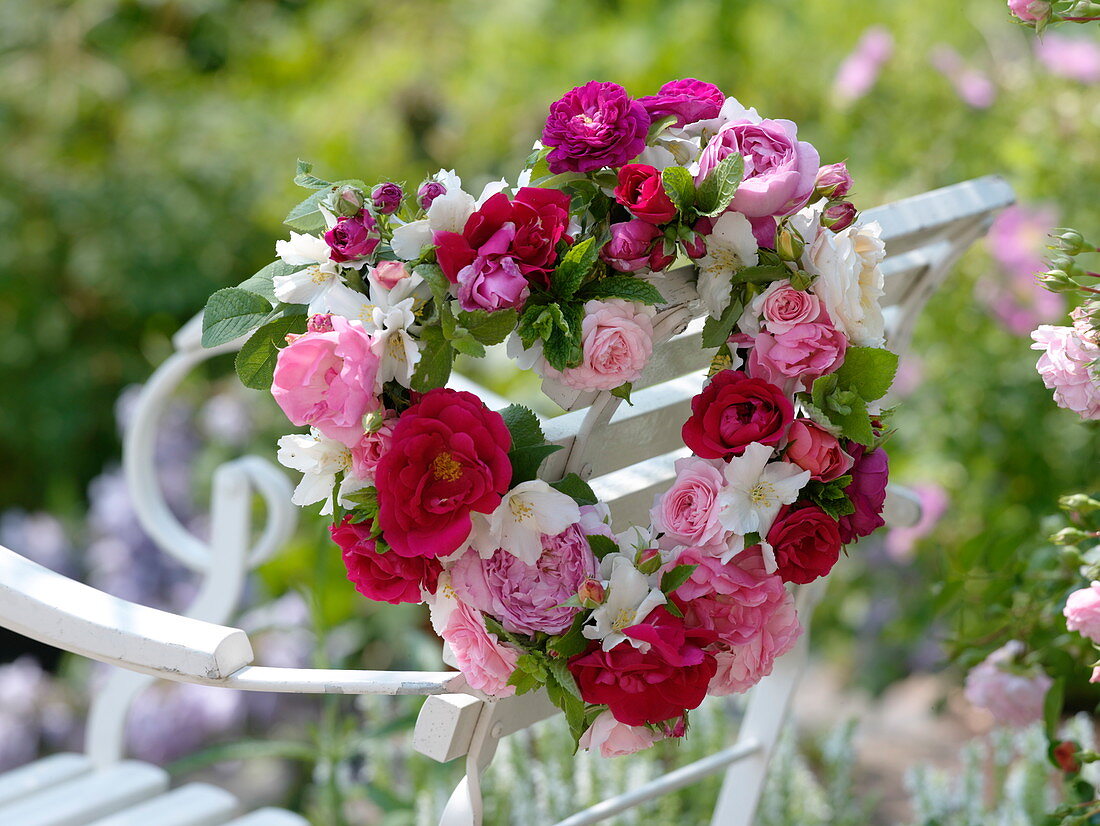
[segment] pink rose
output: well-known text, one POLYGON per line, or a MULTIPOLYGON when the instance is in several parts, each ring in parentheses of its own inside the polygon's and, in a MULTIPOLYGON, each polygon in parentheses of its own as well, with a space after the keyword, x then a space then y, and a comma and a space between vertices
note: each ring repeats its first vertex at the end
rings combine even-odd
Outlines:
MULTIPOLYGON (((645 269, 662 269, 650 265, 651 257, 660 258, 663 254, 663 233, 654 225, 637 218, 611 225, 611 238, 600 252, 600 257, 613 268, 621 272, 632 273, 645 269)), ((653 262, 660 264, 660 259, 653 262)))
POLYGON ((559 371, 547 364, 544 369, 544 374, 570 387, 581 390, 608 390, 638 379, 652 354, 653 340, 653 328, 649 310, 618 298, 605 301, 591 300, 585 304, 585 314, 582 324, 582 360, 580 365, 559 371))
POLYGON ((422 589, 434 594, 441 566, 437 560, 420 557, 402 557, 391 552, 379 553, 371 536, 371 522, 352 523, 347 516, 340 526, 330 526, 330 536, 341 549, 349 580, 354 584, 357 591, 370 599, 395 604, 421 602, 422 589))
POLYGON ((832 481, 846 474, 853 467, 854 459, 842 449, 838 440, 819 425, 809 419, 796 419, 788 432, 788 444, 785 458, 805 470, 810 470, 812 479, 824 482, 832 481))
POLYGON ((364 434, 362 420, 364 415, 381 407, 374 388, 380 358, 372 351, 373 340, 359 321, 351 322, 340 316, 331 316, 332 332, 309 332, 297 337, 278 354, 271 391, 276 401, 293 424, 314 426, 326 436, 353 448, 364 434))
POLYGON ((386 288, 391 290, 402 280, 409 277, 410 273, 403 262, 397 261, 382 261, 375 266, 371 271, 376 281, 386 288))
POLYGON ((1089 364, 1100 357, 1100 346, 1085 340, 1076 334, 1074 327, 1041 325, 1031 334, 1034 342, 1030 349, 1043 351, 1037 363, 1036 368, 1047 388, 1054 390, 1054 401, 1060 407, 1071 410, 1086 420, 1100 419, 1100 374, 1090 368, 1089 364))
POLYGON ((460 603, 453 610, 441 635, 450 646, 459 668, 470 687, 482 691, 491 696, 500 697, 512 696, 515 692, 514 686, 508 686, 507 682, 517 663, 519 652, 509 646, 500 644, 496 635, 488 632, 480 613, 460 603))
POLYGON ((1069 595, 1063 612, 1067 622, 1067 628, 1072 631, 1076 631, 1094 642, 1100 643, 1100 582, 1093 582, 1089 587, 1078 590, 1069 595))
POLYGON ((1040 670, 1035 670, 1029 675, 1017 673, 1003 668, 1024 653, 1024 645, 1015 639, 990 654, 987 658, 968 673, 965 683, 965 697, 974 705, 989 710, 999 724, 1022 727, 1042 719, 1044 699, 1052 683, 1051 678, 1040 670))
POLYGON ((367 211, 362 209, 357 215, 340 217, 335 225, 325 233, 324 239, 331 249, 330 259, 336 262, 343 262, 355 260, 368 256, 374 252, 380 242, 380 235, 375 218, 367 211))
POLYGON ((726 483, 724 477, 714 461, 693 457, 676 460, 677 479, 666 492, 658 496, 650 513, 654 530, 665 533, 661 544, 711 547, 725 549, 725 541, 728 533, 718 518, 717 495, 726 483))
POLYGON ((679 128, 698 121, 717 117, 726 97, 716 85, 692 78, 687 78, 664 83, 658 94, 640 98, 638 102, 643 105, 654 123, 670 115, 675 116, 677 121, 672 125, 679 128))
POLYGON ((826 198, 844 198, 850 192, 853 182, 844 162, 819 167, 815 183, 815 195, 826 198))
POLYGON ((793 597, 788 594, 780 606, 771 616, 760 633, 745 644, 731 647, 728 651, 720 651, 716 654, 717 670, 708 688, 710 694, 721 696, 747 691, 771 673, 775 660, 791 649, 802 633, 795 608, 793 597))
POLYGON ((351 447, 351 472, 356 478, 373 483, 375 478, 375 470, 384 453, 388 450, 397 416, 391 411, 387 411, 387 418, 379 429, 371 433, 365 433, 357 444, 351 447))
POLYGON ((632 754, 650 747, 659 738, 652 730, 645 726, 632 726, 618 722, 609 710, 600 713, 579 740, 579 747, 586 750, 597 749, 602 757, 608 758, 632 754))
POLYGON ((786 332, 775 335, 762 331, 755 336, 748 360, 749 374, 782 388, 789 394, 802 390, 809 390, 814 380, 833 371, 841 364, 848 345, 848 339, 831 324, 803 322, 795 325, 786 332))
POLYGON ((820 322, 822 318, 822 310, 819 298, 811 293, 795 289, 787 282, 775 282, 759 297, 762 299, 760 308, 764 320, 763 327, 769 332, 775 335, 786 334, 802 323, 820 322))
POLYGON ((1092 683, 1100 683, 1100 666, 1094 666, 1089 682, 1092 683))
POLYGON ((1022 21, 1031 23, 1036 22, 1045 18, 1049 12, 1050 4, 1047 0, 1008 0, 1007 4, 1011 14, 1022 21))

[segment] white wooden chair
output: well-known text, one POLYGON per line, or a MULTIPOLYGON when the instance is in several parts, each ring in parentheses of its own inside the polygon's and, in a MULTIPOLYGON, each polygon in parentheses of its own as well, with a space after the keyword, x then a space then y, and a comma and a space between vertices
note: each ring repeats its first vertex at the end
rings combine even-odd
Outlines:
MULTIPOLYGON (((153 677, 243 690, 298 693, 427 695, 412 738, 415 749, 441 762, 466 757, 466 774, 447 804, 440 826, 473 826, 481 822, 480 776, 490 762, 500 739, 557 713, 542 693, 495 701, 470 690, 458 672, 404 672, 273 668, 254 664, 251 644, 245 632, 226 626, 249 568, 274 553, 293 528, 295 517, 285 476, 267 461, 253 457, 228 462, 215 473, 210 543, 190 535, 168 509, 156 482, 152 448, 158 422, 177 383, 199 362, 234 349, 240 342, 205 351, 199 344, 199 319, 193 319, 175 337, 176 351, 146 384, 124 446, 125 469, 142 524, 160 546, 203 576, 203 588, 187 616, 173 615, 117 599, 45 569, 0 547, 0 625, 64 650, 122 667, 92 706, 86 755, 59 754, 0 777, 0 824, 16 826, 145 826, 196 826, 231 823, 235 826, 291 826, 305 821, 281 810, 267 810, 233 821, 234 801, 223 791, 196 783, 168 793, 161 769, 122 759, 122 726, 131 700, 153 677), (255 492, 264 498, 268 515, 258 540, 252 545, 251 506, 255 492)), ((569 471, 580 473, 611 506, 618 524, 644 523, 654 495, 673 478, 673 461, 685 452, 678 432, 711 358, 698 344, 702 310, 684 270, 670 273, 659 287, 673 303, 655 319, 659 345, 628 406, 606 393, 580 393, 547 382, 543 389, 569 413, 543 422, 549 439, 565 448, 548 459, 543 475, 554 479, 569 471)), ((864 212, 863 220, 880 222, 887 245, 886 296, 890 347, 904 352, 918 314, 960 255, 985 233, 996 212, 1013 201, 1012 189, 991 175, 864 212)), ((726 772, 712 826, 748 826, 753 822, 769 759, 807 655, 805 634, 800 646, 778 661, 772 674, 751 692, 738 740, 725 749, 567 818, 557 826, 593 824, 712 774, 726 772)), ((887 500, 887 524, 912 524, 920 514, 913 496, 893 487, 887 500)), ((800 616, 807 626, 822 587, 821 582, 798 589, 800 616)), ((490 407, 507 404, 497 395, 475 388, 490 407)), ((469 387, 470 382, 456 375, 455 386, 469 387)))

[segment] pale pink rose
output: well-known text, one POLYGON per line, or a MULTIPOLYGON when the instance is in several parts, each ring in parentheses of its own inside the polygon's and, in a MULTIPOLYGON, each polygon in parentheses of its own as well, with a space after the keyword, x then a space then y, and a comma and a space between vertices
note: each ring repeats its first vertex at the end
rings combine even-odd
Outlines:
POLYGON ((375 476, 375 470, 379 461, 388 448, 396 420, 396 415, 387 410, 387 419, 378 430, 372 433, 365 433, 357 444, 351 447, 351 472, 355 477, 373 483, 375 476))
POLYGON ((1086 420, 1100 419, 1100 376, 1088 365, 1100 357, 1100 347, 1080 338, 1073 327, 1042 325, 1031 334, 1034 342, 1031 349, 1044 351, 1038 360, 1036 367, 1046 387, 1054 390, 1054 401, 1059 406, 1073 411, 1086 420))
POLYGON ((410 272, 406 268, 405 263, 398 261, 382 261, 375 266, 371 271, 376 281, 387 289, 392 289, 402 280, 410 276, 410 272))
POLYGON ((560 372, 546 363, 543 374, 577 390, 609 390, 635 380, 640 376, 652 353, 653 341, 653 329, 650 311, 646 308, 621 299, 612 299, 607 301, 591 300, 585 304, 585 314, 582 324, 582 342, 583 354, 581 364, 560 372))
POLYGON ((332 332, 308 332, 297 337, 278 353, 271 390, 273 396, 293 424, 315 426, 322 434, 353 448, 364 435, 363 416, 381 407, 374 388, 380 359, 372 350, 373 341, 360 322, 333 315, 331 319, 332 332))
POLYGON ((656 734, 646 726, 632 726, 618 722, 610 711, 603 711, 579 739, 579 747, 586 750, 598 750, 601 756, 607 758, 629 755, 648 748, 658 739, 656 734))
POLYGON ((1089 587, 1078 590, 1069 595, 1063 613, 1067 621, 1067 628, 1072 631, 1076 631, 1094 642, 1100 643, 1100 582, 1093 581, 1089 587))
POLYGON ((1038 668, 1030 674, 1015 673, 1004 668, 1023 653, 1024 647, 1021 642, 1013 640, 990 654, 985 660, 970 671, 965 680, 965 697, 974 705, 989 710, 999 724, 1013 726, 1025 726, 1042 719, 1044 699, 1053 680, 1038 668))
POLYGON ((470 686, 491 696, 500 697, 512 696, 515 692, 515 686, 508 686, 507 682, 517 663, 519 652, 509 646, 500 644, 496 635, 488 632, 479 612, 459 603, 450 613, 448 622, 441 635, 450 646, 458 666, 470 686))
POLYGON ((804 322, 796 325, 786 332, 776 335, 761 331, 754 337, 748 360, 748 373, 755 378, 761 378, 783 389, 789 394, 802 390, 809 390, 814 380, 833 371, 841 364, 848 345, 848 339, 830 323, 804 322))
POLYGON ((1095 327, 1090 315, 1090 311, 1094 311, 1100 308, 1096 300, 1077 307, 1070 312, 1070 316, 1073 321, 1073 327, 1078 338, 1082 340, 1087 345, 1100 345, 1100 331, 1095 327))
POLYGON ((747 691, 771 673, 775 660, 791 649, 802 633, 792 597, 789 594, 769 620, 762 632, 745 644, 716 653, 717 671, 708 688, 710 694, 720 696, 747 691))
POLYGON ((818 297, 805 291, 795 289, 787 283, 776 282, 762 296, 762 314, 764 318, 764 328, 776 335, 788 332, 801 323, 819 321, 821 316, 821 306, 818 297))
POLYGON ((772 618, 788 600, 788 594, 780 576, 767 573, 759 546, 740 553, 728 563, 723 563, 699 548, 686 548, 675 559, 674 565, 697 565, 690 578, 674 592, 677 603, 685 615, 688 625, 714 631, 725 646, 741 646, 760 636, 772 618))
POLYGON ((684 545, 725 549, 728 532, 718 519, 717 495, 725 483, 724 475, 716 466, 721 461, 690 457, 675 461, 676 480, 666 492, 658 496, 650 513, 654 529, 665 534, 661 541, 662 546, 684 545))
POLYGON ((1100 683, 1100 666, 1094 666, 1090 679, 1090 683, 1100 683))
POLYGON ((811 478, 819 481, 828 482, 843 476, 853 467, 854 459, 842 449, 838 440, 819 425, 809 419, 796 419, 788 432, 788 442, 785 458, 803 469, 811 472, 811 478))
POLYGON ((1012 15, 1025 22, 1035 22, 1041 20, 1047 14, 1050 4, 1048 0, 1007 0, 1007 4, 1012 15))

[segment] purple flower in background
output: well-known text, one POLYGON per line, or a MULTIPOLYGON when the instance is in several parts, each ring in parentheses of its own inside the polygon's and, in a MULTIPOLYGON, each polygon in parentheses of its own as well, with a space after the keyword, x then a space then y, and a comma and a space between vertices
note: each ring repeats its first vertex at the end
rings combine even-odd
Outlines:
POLYGON ((1093 39, 1068 36, 1048 31, 1041 40, 1036 40, 1034 49, 1037 57, 1047 70, 1056 75, 1078 81, 1085 84, 1094 84, 1100 82, 1100 45, 1093 39))
POLYGON ((843 103, 851 103, 867 94, 873 87, 884 65, 893 54, 894 40, 889 31, 881 26, 872 26, 865 31, 853 50, 841 64, 833 82, 833 96, 843 103))
POLYGON ((547 158, 550 171, 555 174, 571 171, 585 173, 605 167, 619 167, 635 158, 645 147, 645 140, 650 124, 650 116, 640 102, 631 98, 624 88, 614 83, 592 81, 582 86, 576 87, 551 105, 542 136, 542 143, 553 148, 547 158))
POLYGON ((126 740, 130 753, 138 759, 163 764, 193 752, 213 737, 231 737, 240 730, 245 720, 244 692, 230 691, 214 687, 189 684, 161 683, 143 692, 135 700, 127 723, 126 740))
POLYGON ((907 561, 912 557, 913 549, 919 540, 930 533, 947 509, 949 498, 945 490, 939 485, 932 483, 914 485, 912 489, 919 499, 921 510, 921 514, 917 524, 910 527, 889 529, 885 537, 885 549, 890 556, 897 561, 907 561))
POLYGON ((968 65, 957 51, 947 45, 939 45, 934 48, 930 56, 930 62, 953 86, 959 97, 969 106, 981 109, 987 108, 995 102, 997 95, 996 87, 990 78, 983 72, 968 65))
POLYGON ((1059 319, 1065 311, 1065 300, 1061 295, 1047 291, 1033 277, 1045 269, 1042 257, 1047 235, 1053 227, 1057 216, 1052 209, 1013 205, 1002 211, 993 223, 986 240, 987 247, 999 271, 977 283, 976 295, 996 319, 1015 335, 1025 335, 1042 323, 1059 319))
POLYGON ((70 577, 74 575, 76 568, 72 546, 60 521, 50 514, 43 512, 30 513, 17 509, 12 509, 0 514, 0 544, 45 567, 70 577))
POLYGON ((252 416, 248 400, 241 395, 231 391, 217 394, 208 400, 199 411, 198 422, 203 435, 210 439, 232 447, 243 447, 250 440, 253 430, 252 416))
POLYGON ((674 126, 679 127, 705 119, 717 118, 726 97, 716 85, 692 78, 687 78, 664 83, 657 95, 641 97, 638 102, 642 104, 654 122, 675 114, 677 119, 674 126))

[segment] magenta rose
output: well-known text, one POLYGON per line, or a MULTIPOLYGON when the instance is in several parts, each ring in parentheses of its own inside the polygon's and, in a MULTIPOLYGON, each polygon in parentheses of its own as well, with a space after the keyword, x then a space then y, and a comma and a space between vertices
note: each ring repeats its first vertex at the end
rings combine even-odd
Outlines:
POLYGON ((417 204, 424 210, 428 210, 434 200, 447 193, 447 188, 443 183, 433 180, 429 180, 422 183, 419 187, 417 193, 417 204))
POLYGON ((331 249, 330 258, 336 262, 352 261, 371 255, 380 243, 380 236, 375 219, 367 210, 361 210, 357 215, 340 217, 335 225, 324 235, 324 239, 331 249))
POLYGON ((729 154, 738 153, 744 157, 744 177, 729 207, 751 218, 779 217, 791 214, 805 206, 813 193, 819 164, 819 154, 811 144, 797 139, 797 126, 787 120, 761 120, 747 114, 726 124, 709 142, 700 155, 697 181, 703 181, 729 154))
POLYGON ((776 335, 761 331, 754 338, 748 360, 748 373, 783 388, 785 392, 792 393, 800 389, 808 390, 814 380, 837 369, 842 362, 848 345, 847 337, 829 323, 804 323, 797 324, 787 331, 776 335))
POLYGON ((842 543, 836 521, 814 504, 799 507, 785 506, 777 516, 767 534, 767 541, 773 549, 779 574, 784 581, 805 584, 828 574, 838 559, 842 543))
POLYGON ((450 568, 452 585, 461 600, 499 619, 503 627, 510 632, 529 635, 538 632, 560 634, 569 628, 579 608, 561 605, 574 596, 587 578, 596 576, 597 562, 584 535, 576 525, 555 536, 542 535, 543 552, 535 565, 529 565, 501 548, 485 561, 474 550, 468 551, 450 568))
POLYGON ((329 527, 332 540, 341 548, 349 579, 358 592, 370 599, 395 604, 421 602, 422 589, 434 594, 441 568, 438 560, 421 557, 403 557, 394 553, 377 553, 375 540, 371 538, 371 522, 352 523, 347 516, 341 525, 329 527))
POLYGON ((293 424, 314 426, 324 435, 353 448, 364 434, 362 420, 364 415, 381 407, 374 388, 380 358, 372 351, 373 341, 360 322, 351 322, 341 316, 331 316, 324 326, 333 328, 328 332, 308 332, 297 337, 278 353, 271 390, 276 401, 293 424))
POLYGON ((854 459, 842 449, 838 440, 821 426, 809 419, 795 419, 788 432, 788 441, 785 458, 804 470, 810 471, 812 479, 828 483, 846 474, 853 467, 854 459))
POLYGON ((853 481, 844 489, 856 509, 854 513, 840 518, 839 527, 842 542, 846 544, 867 535, 886 523, 881 515, 885 500, 888 477, 888 458, 884 449, 880 448, 868 453, 864 446, 851 442, 848 448, 855 462, 851 470, 853 481))
POLYGON ((677 210, 664 189, 661 172, 654 167, 643 164, 628 164, 620 169, 618 175, 618 184, 614 191, 615 200, 625 207, 637 218, 655 225, 669 222, 677 215, 677 210))
POLYGON ((611 238, 600 251, 600 257, 613 268, 621 272, 632 273, 645 269, 660 271, 669 265, 675 257, 664 254, 664 234, 651 223, 636 218, 629 221, 611 224, 611 238))
POLYGON ((721 696, 747 691, 764 677, 771 673, 775 660, 791 649, 802 633, 792 595, 788 595, 778 608, 769 618, 761 632, 748 642, 716 653, 716 673, 708 688, 709 694, 721 696))
POLYGON ((823 211, 821 217, 821 224, 831 230, 838 233, 850 227, 854 222, 858 214, 854 205, 847 201, 840 201, 829 204, 823 211))
POLYGON ((725 478, 712 460, 689 457, 675 461, 676 479, 668 490, 656 498, 650 513, 653 528, 665 535, 661 540, 662 546, 683 545, 724 550, 728 532, 718 519, 718 494, 725 485, 725 478))
POLYGON ((497 636, 489 632, 480 613, 460 603, 451 611, 446 626, 441 633, 442 638, 448 643, 455 657, 457 665, 470 686, 491 696, 500 697, 512 696, 516 689, 507 683, 516 666, 520 652, 508 645, 500 642, 497 636))
POLYGON ((490 411, 475 394, 438 387, 425 394, 397 420, 388 448, 376 467, 380 523, 384 537, 395 553, 405 556, 443 557, 457 550, 468 537, 472 528, 470 512, 492 513, 509 487, 512 470, 508 454, 512 438, 500 414, 490 411))
POLYGON ((691 399, 692 414, 682 428, 682 439, 696 456, 709 459, 727 459, 741 455, 748 444, 758 442, 767 445, 777 445, 785 435, 794 417, 793 405, 778 387, 758 378, 750 378, 742 371, 726 370, 715 375, 701 393, 691 399))
POLYGON ((665 83, 656 95, 641 97, 639 101, 649 114, 652 121, 657 122, 668 116, 676 116, 675 127, 682 127, 695 122, 718 117, 726 96, 716 85, 692 78, 686 78, 665 83))
POLYGON ((570 172, 586 173, 605 167, 619 167, 636 157, 645 147, 645 141, 651 120, 642 104, 632 98, 616 83, 592 81, 571 91, 551 105, 542 136, 542 143, 553 148, 547 158, 550 171, 555 174, 570 172))
POLYGON ((610 299, 605 301, 591 300, 585 304, 582 325, 582 359, 579 365, 559 371, 547 363, 542 368, 543 374, 577 390, 608 390, 638 379, 652 354, 653 342, 653 328, 649 310, 622 299, 610 299))
POLYGON ((371 195, 372 206, 380 214, 388 215, 397 211, 401 204, 404 194, 402 189, 398 184, 391 182, 387 182, 376 185, 372 190, 371 195))

